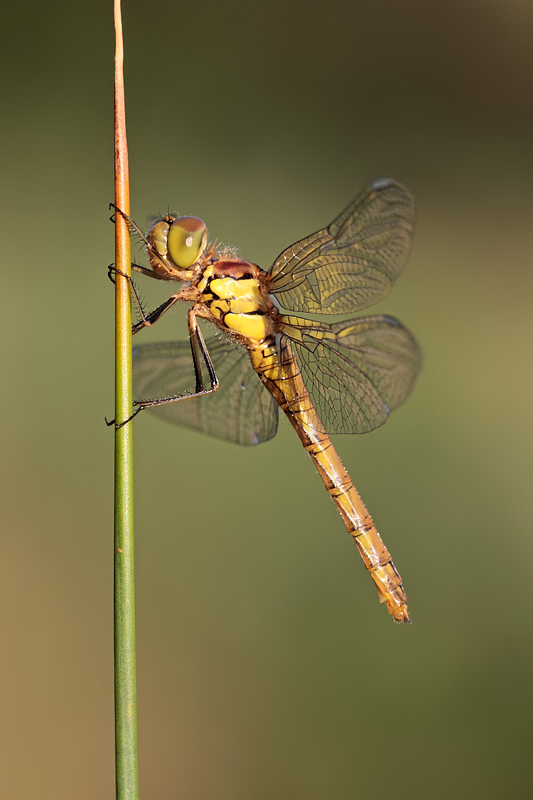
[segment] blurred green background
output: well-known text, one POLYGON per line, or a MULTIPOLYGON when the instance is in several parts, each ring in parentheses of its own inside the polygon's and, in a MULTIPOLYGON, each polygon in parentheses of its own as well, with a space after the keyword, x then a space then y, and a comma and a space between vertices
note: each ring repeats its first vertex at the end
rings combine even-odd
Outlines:
MULTIPOLYGON (((353 800, 531 797, 532 630, 531 443, 531 315, 533 6, 523 0, 378 1, 200 2, 124 3, 127 96, 133 217, 140 223, 168 208, 203 216, 213 238, 238 246, 242 255, 267 267, 284 246, 330 222, 369 178, 391 176, 407 185, 417 200, 418 222, 412 259, 394 291, 374 309, 399 316, 425 348, 425 368, 411 398, 383 428, 366 437, 336 437, 335 443, 404 577, 414 625, 394 626, 298 439, 284 420, 276 439, 255 449, 242 449, 142 416, 135 421, 140 774, 142 798, 200 800, 353 800)), ((114 252, 108 204, 113 198, 112 3, 30 3, 4 9, 2 107, 3 389, 1 586, 2 799, 114 797, 112 635, 112 435, 102 419, 113 410, 113 292, 105 274, 114 252)), ((181 309, 143 337, 164 340, 184 334, 181 309)))

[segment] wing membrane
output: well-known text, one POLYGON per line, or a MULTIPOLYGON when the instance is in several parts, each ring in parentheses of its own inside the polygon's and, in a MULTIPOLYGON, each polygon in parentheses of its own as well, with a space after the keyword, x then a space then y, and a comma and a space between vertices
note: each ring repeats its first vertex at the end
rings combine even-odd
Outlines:
POLYGON ((421 364, 421 352, 412 335, 392 316, 374 315, 328 325, 295 317, 281 317, 283 333, 290 341, 312 401, 328 433, 366 433, 385 423, 391 410, 403 402, 413 386, 421 364))
MULTIPOLYGON (((220 383, 219 389, 210 395, 157 406, 149 410, 163 419, 201 431, 217 438, 245 445, 251 445, 266 441, 276 435, 278 420, 278 406, 253 369, 247 352, 233 341, 222 338, 210 338, 205 341, 220 383)), ((195 382, 194 370, 189 341, 139 345, 133 348, 133 376, 135 397, 142 400, 155 399, 177 395, 184 395, 194 392, 195 382)), ((209 386, 209 379, 205 375, 205 385, 209 386)))
POLYGON ((319 314, 346 314, 364 309, 386 295, 401 272, 408 258, 414 224, 414 204, 410 195, 402 185, 386 178, 373 182, 343 211, 331 225, 299 241, 281 253, 270 269, 270 290, 276 297, 282 307, 292 311, 319 314))

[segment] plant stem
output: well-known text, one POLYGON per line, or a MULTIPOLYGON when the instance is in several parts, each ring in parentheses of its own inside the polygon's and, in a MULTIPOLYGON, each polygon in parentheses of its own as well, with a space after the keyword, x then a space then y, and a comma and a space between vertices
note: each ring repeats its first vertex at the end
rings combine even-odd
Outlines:
MULTIPOLYGON (((115 430, 114 601, 115 731, 116 769, 116 800, 138 800, 135 628, 133 505, 133 471, 132 426, 127 424, 115 430)), ((119 423, 130 417, 132 404, 131 317, 129 286, 124 276, 115 275, 115 303, 116 317, 115 350, 116 367, 115 380, 115 420, 119 423)), ((123 48, 120 0, 114 0, 114 10, 116 41, 115 62, 115 205, 129 215, 129 186, 123 75, 123 48)), ((117 269, 129 275, 131 268, 130 239, 127 224, 120 213, 115 214, 115 264, 117 269)))

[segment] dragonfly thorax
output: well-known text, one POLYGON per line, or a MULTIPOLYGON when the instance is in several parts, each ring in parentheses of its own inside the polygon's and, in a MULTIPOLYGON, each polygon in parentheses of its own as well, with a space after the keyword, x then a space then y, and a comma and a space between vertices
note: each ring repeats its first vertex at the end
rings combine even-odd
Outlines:
POLYGON ((221 259, 206 269, 198 287, 201 292, 201 301, 209 310, 213 319, 218 325, 254 342, 260 342, 272 333, 273 326, 270 314, 271 304, 261 282, 262 270, 255 265, 241 259, 221 259))

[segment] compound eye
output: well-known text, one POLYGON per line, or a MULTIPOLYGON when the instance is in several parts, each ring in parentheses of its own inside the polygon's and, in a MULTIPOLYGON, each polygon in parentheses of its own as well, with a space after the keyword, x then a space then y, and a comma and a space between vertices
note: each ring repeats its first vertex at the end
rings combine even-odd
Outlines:
POLYGON ((205 223, 198 217, 186 216, 180 217, 173 221, 169 228, 167 242, 168 253, 178 268, 187 269, 197 262, 204 252, 207 241, 207 231, 205 223))

